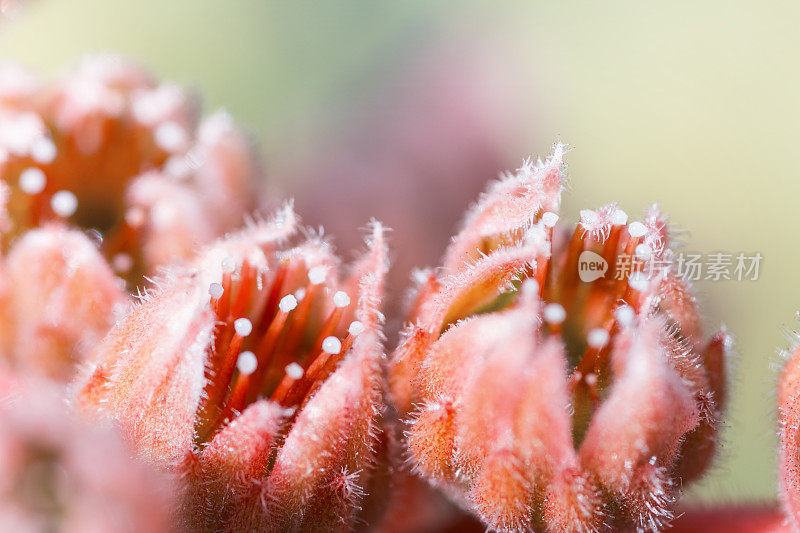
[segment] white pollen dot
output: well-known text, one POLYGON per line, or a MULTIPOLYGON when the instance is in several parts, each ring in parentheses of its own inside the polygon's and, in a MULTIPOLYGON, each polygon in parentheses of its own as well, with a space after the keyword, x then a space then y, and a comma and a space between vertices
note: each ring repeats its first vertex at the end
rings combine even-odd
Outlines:
POLYGON ((279 303, 279 308, 281 312, 287 313, 293 310, 297 307, 298 303, 297 298, 293 295, 287 295, 282 298, 279 303))
POLYGON ((548 212, 543 213, 541 219, 545 226, 551 228, 555 226, 559 219, 559 217, 556 213, 548 212))
POLYGON ((580 215, 582 223, 586 225, 593 225, 598 221, 598 216, 596 212, 592 210, 585 209, 580 211, 580 215))
POLYGON ((223 296, 224 290, 223 286, 219 283, 211 283, 209 287, 209 295, 214 299, 218 299, 223 296))
POLYGON ((120 273, 124 273, 129 272, 133 265, 133 259, 129 254, 125 253, 120 253, 115 255, 112 259, 112 266, 116 272, 120 273))
POLYGON ((145 213, 143 209, 139 207, 132 207, 126 212, 125 217, 125 221, 127 225, 133 228, 137 228, 143 225, 145 221, 146 217, 145 213))
POLYGON ((246 375, 252 374, 256 370, 257 364, 257 359, 252 351, 244 351, 239 354, 237 362, 237 368, 240 373, 246 375))
POLYGON ((334 294, 333 301, 335 306, 341 308, 347 307, 350 303, 350 298, 346 292, 342 291, 338 291, 334 294))
POLYGON ((521 292, 527 294, 538 294, 540 288, 539 284, 535 279, 531 278, 526 278, 522 283, 521 288, 521 292))
POLYGON ((628 216, 626 212, 620 209, 616 209, 612 216, 612 223, 615 225, 623 225, 627 224, 628 216))
POLYGON ((561 324, 565 320, 566 316, 566 312, 564 308, 560 304, 552 303, 547 305, 544 309, 543 313, 544 319, 547 323, 555 325, 561 324))
POLYGON ((348 333, 353 336, 357 336, 364 332, 365 326, 359 321, 352 321, 348 329, 348 333))
POLYGON ((604 347, 609 341, 609 333, 605 329, 601 328, 595 328, 589 332, 587 337, 587 341, 590 347, 597 349, 604 347))
POLYGON ((233 258, 228 257, 223 260, 221 264, 223 272, 228 273, 233 273, 237 267, 233 258))
POLYGON ((616 318, 620 325, 627 327, 632 324, 635 316, 634 310, 630 306, 626 305, 622 305, 616 310, 615 314, 616 318))
POLYGON ((291 378, 296 380, 302 378, 304 374, 304 370, 302 366, 295 362, 293 362, 286 366, 285 369, 286 374, 291 378))
POLYGON ((155 134, 155 140, 158 146, 164 150, 170 152, 176 152, 180 150, 185 146, 187 139, 186 133, 180 125, 174 122, 166 122, 157 127, 155 134))
POLYGON ((315 267, 309 270, 308 275, 309 281, 313 284, 317 285, 322 283, 325 281, 327 274, 327 267, 315 267))
POLYGON ((49 139, 45 138, 41 138, 36 140, 31 148, 31 156, 36 162, 46 164, 52 163, 58 153, 55 144, 49 139))
POLYGON ((34 195, 43 191, 46 185, 46 176, 42 170, 34 167, 35 168, 27 168, 20 173, 19 180, 19 186, 22 191, 27 194, 34 195))
POLYGON ((342 350, 341 341, 337 337, 333 336, 329 336, 323 340, 322 347, 323 351, 329 354, 337 354, 342 350))
POLYGON ((71 217, 77 209, 78 203, 77 197, 72 192, 63 190, 55 193, 51 199, 50 205, 54 213, 63 218, 71 217))
POLYGON ((246 318, 239 318, 234 321, 234 327, 236 334, 241 337, 245 337, 249 335, 252 331, 252 324, 250 320, 246 318))
POLYGON ((648 232, 646 227, 642 222, 636 221, 631 223, 628 227, 628 232, 632 237, 636 238, 644 236, 648 232))
POLYGON ((596 385, 597 381, 597 375, 593 373, 592 373, 585 375, 585 381, 589 386, 593 386, 596 385))
POLYGON ((635 251, 635 255, 642 259, 649 259, 652 255, 653 249, 648 245, 643 243, 636 246, 635 251))
POLYGON ((299 302, 303 300, 306 294, 306 289, 304 288, 300 288, 295 291, 294 295, 297 301, 299 302))
POLYGON ((649 279, 647 275, 643 272, 634 272, 629 276, 628 281, 629 286, 635 290, 641 292, 647 289, 649 285, 649 279))

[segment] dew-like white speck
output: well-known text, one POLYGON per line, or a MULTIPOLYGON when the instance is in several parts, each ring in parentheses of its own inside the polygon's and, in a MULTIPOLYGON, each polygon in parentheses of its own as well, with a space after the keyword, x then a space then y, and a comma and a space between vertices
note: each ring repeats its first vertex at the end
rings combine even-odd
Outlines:
POLYGON ((643 272, 634 272, 629 275, 628 282, 629 286, 635 290, 641 292, 647 289, 650 281, 648 276, 643 272))
POLYGON ((125 253, 120 253, 115 255, 112 259, 112 266, 115 271, 119 273, 127 273, 132 268, 133 264, 133 259, 129 254, 125 253))
POLYGON ((615 315, 617 320, 620 325, 625 326, 630 326, 633 322, 635 315, 634 310, 630 306, 626 305, 622 305, 616 310, 615 315))
POLYGON ((546 305, 543 311, 543 316, 545 321, 550 324, 557 325, 562 323, 566 318, 566 312, 563 306, 560 305, 560 304, 554 303, 546 305))
POLYGON ((638 258, 646 260, 652 256, 653 250, 649 245, 643 243, 636 246, 635 250, 635 254, 638 258))
POLYGON ((228 273, 233 273, 236 268, 236 264, 233 258, 228 257, 228 258, 223 259, 221 265, 223 272, 228 273))
POLYGON ((280 300, 279 304, 279 308, 281 312, 288 313, 296 308, 298 304, 297 298, 293 295, 286 295, 280 300))
POLYGON ((342 350, 341 341, 337 337, 333 336, 329 336, 323 340, 322 347, 323 351, 329 354, 337 354, 342 350))
POLYGON ((341 308, 347 307, 350 303, 350 298, 348 294, 343 291, 338 291, 334 294, 333 301, 335 306, 341 308))
POLYGON ((249 375, 253 373, 257 367, 257 359, 252 351, 244 351, 239 354, 237 361, 237 368, 240 373, 245 375, 249 375))
POLYGON ((291 378, 296 380, 302 378, 304 374, 304 370, 302 366, 295 362, 293 362, 286 366, 285 369, 286 374, 291 378))
POLYGON ((55 144, 49 138, 38 138, 33 144, 30 151, 32 157, 37 163, 48 164, 53 162, 57 154, 57 150, 55 144))
POLYGON ((168 152, 175 152, 179 151, 185 147, 187 140, 187 136, 185 130, 178 124, 174 122, 165 122, 156 128, 154 136, 157 145, 164 150, 168 152))
POLYGON ((131 207, 125 214, 125 221, 127 225, 133 228, 137 228, 143 225, 146 219, 146 215, 143 209, 139 207, 131 207))
POLYGON ((323 283, 327 276, 327 267, 315 267, 309 270, 308 275, 309 281, 313 284, 317 285, 323 283))
POLYGON ((353 336, 357 336, 364 332, 365 326, 359 321, 353 321, 349 326, 348 333, 353 336))
POLYGON ((627 224, 628 216, 626 212, 620 209, 614 211, 612 218, 612 223, 615 225, 623 225, 627 224))
POLYGON ((597 349, 604 347, 609 341, 609 333, 605 329, 601 328, 595 328, 589 332, 587 337, 587 341, 590 347, 597 349))
POLYGON ((246 318, 239 318, 234 321, 234 327, 236 334, 241 337, 245 337, 249 335, 252 331, 252 324, 250 320, 246 318))
POLYGON ((522 283, 521 288, 521 292, 528 294, 538 294, 540 288, 539 284, 536 280, 531 278, 526 278, 522 283))
POLYGON ((44 189, 46 185, 46 176, 41 169, 33 167, 34 168, 27 168, 20 173, 19 180, 19 187, 25 194, 33 195, 41 193, 44 189))
POLYGON ((223 286, 219 283, 210 283, 209 290, 209 294, 214 300, 218 299, 223 296, 224 290, 223 286))
POLYGON ((628 227, 628 232, 632 237, 636 238, 644 236, 647 232, 646 226, 642 223, 638 221, 633 221, 628 227))
POLYGON ((63 190, 55 193, 52 197, 50 203, 51 208, 55 214, 63 218, 71 217, 76 212, 78 205, 77 197, 70 191, 63 190))
POLYGON ((597 375, 593 373, 592 373, 585 375, 585 381, 589 386, 593 386, 596 385, 597 381, 597 375))
POLYGON ((555 213, 549 211, 542 214, 541 220, 545 226, 551 228, 555 226, 559 219, 559 215, 555 213))

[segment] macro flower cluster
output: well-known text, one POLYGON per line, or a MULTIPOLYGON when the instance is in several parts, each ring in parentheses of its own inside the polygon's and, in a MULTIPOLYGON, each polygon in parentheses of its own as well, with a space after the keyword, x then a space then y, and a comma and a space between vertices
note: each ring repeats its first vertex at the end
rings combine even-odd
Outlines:
MULTIPOLYGON (((432 489, 454 508, 452 528, 514 532, 713 531, 721 518, 712 512, 683 512, 680 494, 714 464, 728 396, 728 361, 733 342, 725 330, 705 334, 693 290, 677 271, 668 220, 655 206, 636 221, 615 204, 581 211, 577 225, 561 220, 559 213, 566 178, 565 147, 558 143, 546 160, 532 161, 490 183, 468 212, 438 267, 416 270, 399 332, 392 332, 384 312, 396 308, 384 286, 392 255, 414 252, 391 249, 391 233, 377 220, 366 221, 364 251, 349 264, 338 256, 329 237, 305 227, 290 201, 271 212, 256 192, 262 176, 249 138, 222 111, 203 117, 197 99, 118 56, 92 56, 49 83, 13 64, 0 67, 0 432, 0 524, 8 531, 419 531, 426 491, 432 489), (606 262, 608 275, 580 277, 580 258, 588 252, 606 262), (612 275, 622 260, 633 266, 622 276, 612 275)), ((787 521, 800 523, 800 355, 788 362, 779 389, 781 428, 781 484, 787 521)), ((769 509, 744 512, 736 522, 741 531, 788 531, 784 518, 769 509)))

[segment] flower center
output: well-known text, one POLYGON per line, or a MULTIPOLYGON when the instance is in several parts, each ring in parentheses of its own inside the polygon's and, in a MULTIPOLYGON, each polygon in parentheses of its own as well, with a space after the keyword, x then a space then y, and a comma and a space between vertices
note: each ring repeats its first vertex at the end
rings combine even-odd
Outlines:
POLYGON ((287 408, 301 409, 311 396, 332 372, 365 326, 354 320, 345 329, 343 319, 351 303, 349 295, 342 291, 333 291, 326 283, 327 267, 315 267, 305 271, 307 281, 301 286, 291 286, 288 278, 294 277, 285 262, 280 264, 271 279, 245 261, 238 270, 224 262, 221 283, 212 283, 209 288, 211 303, 218 322, 208 357, 210 364, 206 374, 207 382, 197 424, 198 443, 207 442, 218 429, 259 398, 267 398, 287 408))

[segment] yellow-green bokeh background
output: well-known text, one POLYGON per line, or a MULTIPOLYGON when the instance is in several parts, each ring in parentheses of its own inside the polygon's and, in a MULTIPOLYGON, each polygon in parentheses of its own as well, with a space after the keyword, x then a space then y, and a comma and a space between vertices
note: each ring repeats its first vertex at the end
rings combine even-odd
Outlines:
POLYGON ((794 327, 794 312, 800 307, 798 209, 800 157, 800 4, 793 2, 659 2, 639 1, 573 2, 376 2, 294 2, 166 0, 33 0, 20 18, 0 27, 0 59, 15 59, 46 72, 55 72, 86 52, 111 50, 128 54, 152 67, 161 76, 201 90, 209 107, 224 106, 260 137, 265 153, 276 161, 300 147, 327 116, 351 108, 365 88, 380 82, 386 65, 404 50, 425 55, 426 38, 456 36, 481 50, 480 36, 516 81, 517 132, 507 154, 514 162, 527 153, 547 152, 552 141, 560 138, 575 148, 569 157, 572 190, 566 199, 566 214, 573 218, 580 208, 616 200, 633 214, 657 200, 679 226, 690 231, 686 248, 693 251, 761 252, 765 257, 760 281, 698 284, 709 327, 725 322, 736 339, 738 355, 734 364, 733 400, 723 461, 694 494, 710 500, 768 499, 775 495, 774 385, 779 348, 788 346, 786 331, 794 327))

